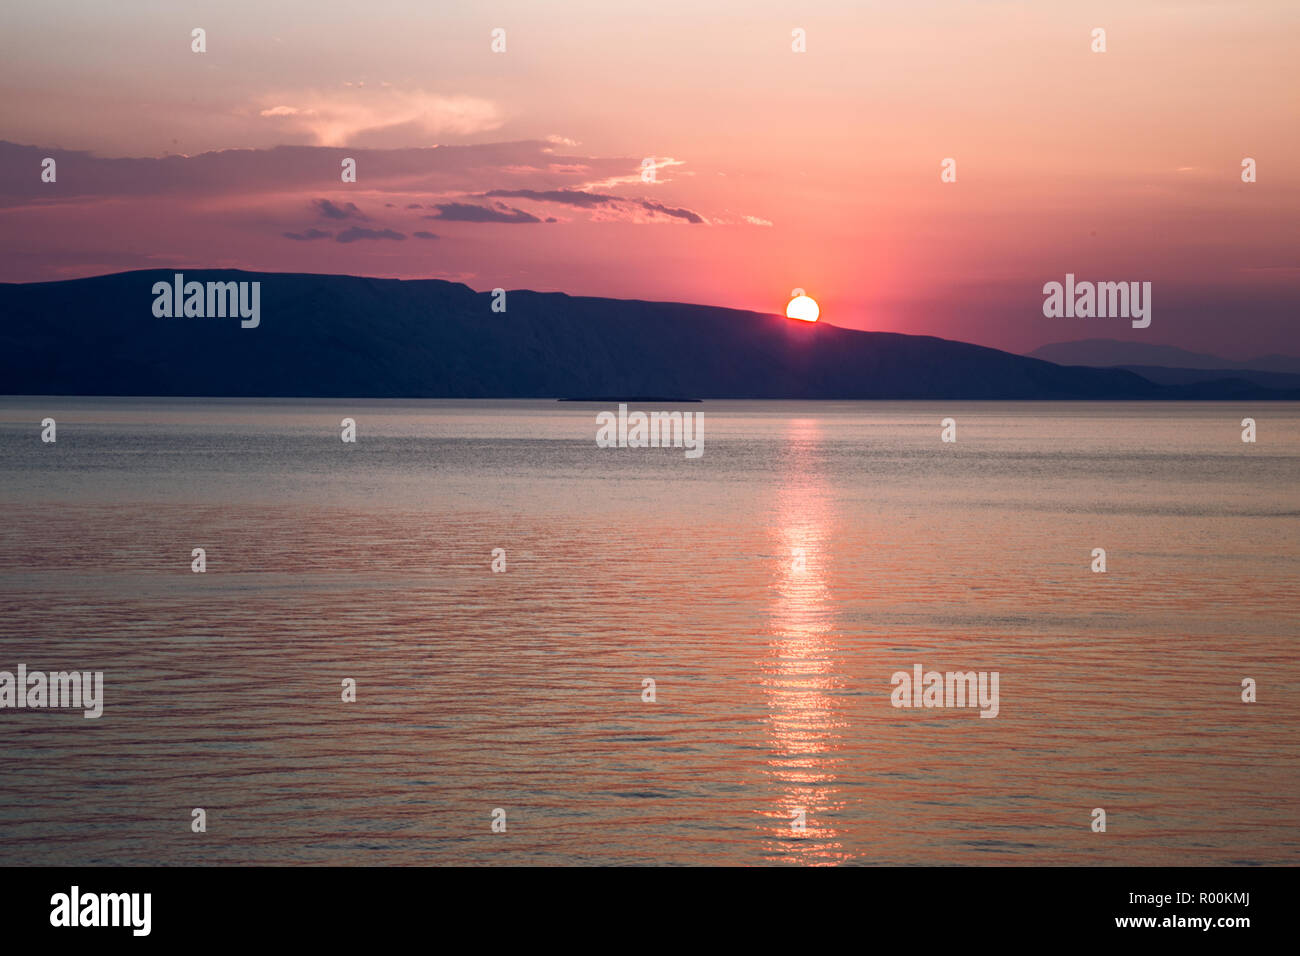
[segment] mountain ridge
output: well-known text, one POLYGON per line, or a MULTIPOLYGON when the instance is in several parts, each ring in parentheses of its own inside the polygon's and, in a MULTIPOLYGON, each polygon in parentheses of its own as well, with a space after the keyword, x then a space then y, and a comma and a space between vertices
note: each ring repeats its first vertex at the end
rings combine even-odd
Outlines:
POLYGON ((705 399, 1137 399, 1300 398, 1300 389, 1270 389, 1247 382, 1159 384, 1129 370, 1069 366, 939 337, 846 329, 823 322, 803 323, 776 315, 701 305, 575 296, 560 292, 506 291, 504 312, 492 312, 493 295, 452 281, 217 269, 129 271, 74 279, 0 285, 0 394, 255 397, 555 398, 586 395, 677 395, 705 399), (260 282, 260 324, 246 329, 236 318, 154 317, 152 285, 171 282, 178 270, 191 282, 260 282))
POLYGON ((1247 360, 1233 360, 1205 353, 1194 352, 1164 344, 1104 338, 1092 338, 1047 344, 1025 354, 1029 357, 1039 358, 1059 364, 1084 365, 1094 367, 1157 367, 1208 371, 1221 370, 1250 371, 1278 374, 1300 374, 1300 357, 1276 354, 1261 355, 1247 360))

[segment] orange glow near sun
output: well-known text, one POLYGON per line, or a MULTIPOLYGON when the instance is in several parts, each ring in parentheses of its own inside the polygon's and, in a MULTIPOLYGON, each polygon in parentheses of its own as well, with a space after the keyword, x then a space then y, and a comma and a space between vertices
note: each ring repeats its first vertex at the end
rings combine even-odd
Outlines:
POLYGON ((795 289, 793 297, 786 307, 786 314, 788 318, 796 319, 809 322, 814 322, 818 320, 820 312, 819 307, 815 300, 803 293, 803 289, 795 289))

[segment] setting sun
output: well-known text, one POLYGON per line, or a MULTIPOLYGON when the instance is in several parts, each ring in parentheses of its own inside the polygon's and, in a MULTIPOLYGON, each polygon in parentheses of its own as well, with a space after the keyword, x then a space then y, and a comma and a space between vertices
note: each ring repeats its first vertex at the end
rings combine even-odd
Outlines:
POLYGON ((818 320, 820 312, 819 307, 815 300, 805 294, 802 289, 794 289, 792 293, 793 297, 786 307, 786 317, 809 322, 814 322, 818 320))

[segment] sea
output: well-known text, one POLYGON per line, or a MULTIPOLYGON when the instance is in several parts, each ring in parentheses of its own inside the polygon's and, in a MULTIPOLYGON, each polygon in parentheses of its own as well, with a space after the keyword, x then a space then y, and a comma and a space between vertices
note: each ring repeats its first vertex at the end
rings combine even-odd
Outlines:
POLYGON ((103 672, 102 716, 64 707, 0 706, 0 864, 695 865, 1243 865, 1300 863, 1300 403, 706 402, 632 407, 702 415, 703 449, 599 447, 597 416, 615 402, 0 397, 0 672, 103 672), (997 674, 998 707, 900 705, 898 679, 920 672, 997 674))

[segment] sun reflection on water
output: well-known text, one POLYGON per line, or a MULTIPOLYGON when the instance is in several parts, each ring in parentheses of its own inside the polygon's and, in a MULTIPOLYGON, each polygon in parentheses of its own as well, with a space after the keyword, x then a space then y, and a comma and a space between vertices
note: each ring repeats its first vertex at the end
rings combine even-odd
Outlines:
POLYGON ((845 685, 838 667, 839 650, 834 639, 835 607, 828 581, 828 544, 834 525, 829 492, 815 464, 821 439, 819 422, 791 421, 787 433, 790 460, 776 502, 774 536, 775 581, 771 591, 768 626, 770 635, 767 656, 760 661, 761 682, 767 696, 770 750, 765 768, 779 789, 775 806, 762 810, 769 858, 809 864, 842 862, 847 859, 833 815, 844 806, 835 770, 841 730, 845 726, 835 694, 845 685), (798 811, 803 811, 804 833, 798 834, 792 826, 798 811))

